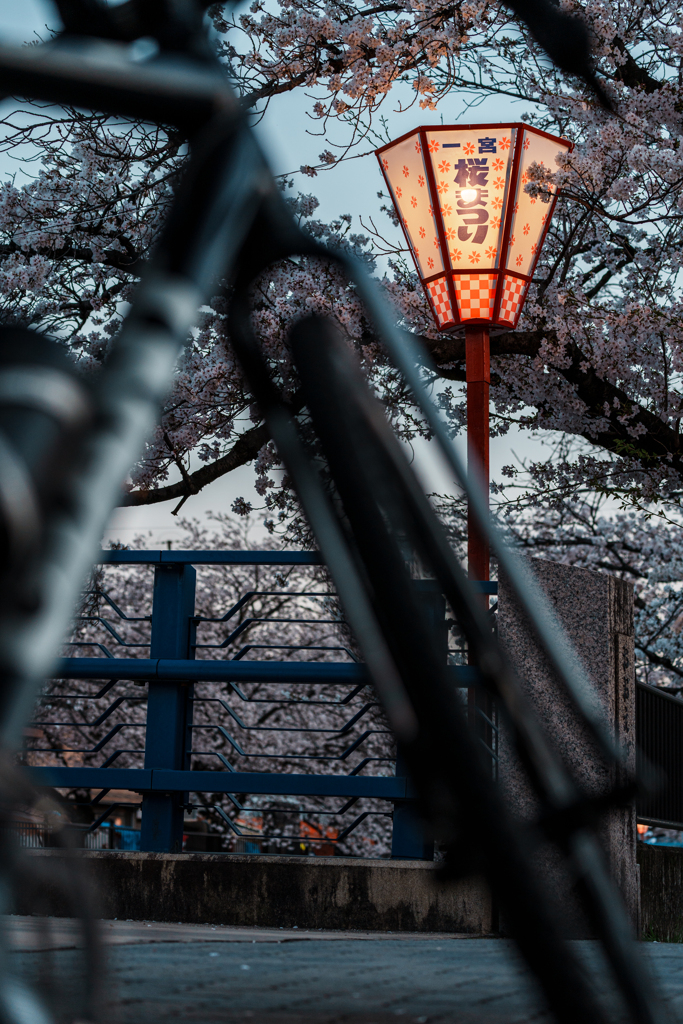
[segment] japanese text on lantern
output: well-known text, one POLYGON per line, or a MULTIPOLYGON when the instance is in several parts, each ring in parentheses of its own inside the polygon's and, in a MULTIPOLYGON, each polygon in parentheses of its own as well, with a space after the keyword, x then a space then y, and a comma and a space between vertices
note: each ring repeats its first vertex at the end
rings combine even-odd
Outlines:
POLYGON ((490 170, 488 157, 480 154, 497 154, 497 140, 493 137, 482 137, 477 140, 477 150, 473 142, 463 143, 442 143, 442 149, 463 149, 464 156, 454 161, 456 192, 456 206, 461 224, 458 228, 458 239, 463 242, 470 242, 479 245, 485 241, 488 231, 489 218, 488 203, 488 179, 490 170), (474 156, 475 151, 480 155, 474 156))

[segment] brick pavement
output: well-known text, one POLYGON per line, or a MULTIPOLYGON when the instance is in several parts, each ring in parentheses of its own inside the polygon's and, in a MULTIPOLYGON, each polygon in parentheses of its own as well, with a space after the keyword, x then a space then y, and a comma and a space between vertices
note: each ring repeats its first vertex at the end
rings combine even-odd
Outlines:
MULTIPOLYGON (((109 1024, 154 1024, 163 1019, 193 1022, 239 1021, 243 1024, 416 1024, 544 1024, 551 1021, 533 981, 527 977, 510 943, 504 940, 412 935, 382 936, 245 929, 104 922, 109 937, 108 970, 103 1019, 109 1024)), ((15 919, 12 926, 18 948, 12 958, 26 976, 42 973, 49 959, 56 978, 66 979, 73 992, 78 987, 73 929, 68 922, 57 923, 51 951, 35 941, 35 924, 15 919)), ((647 943, 642 948, 676 1017, 683 1020, 683 945, 647 943)), ((595 968, 599 964, 595 943, 577 943, 581 955, 595 968)), ((598 988, 606 989, 600 969, 595 971, 598 988)))

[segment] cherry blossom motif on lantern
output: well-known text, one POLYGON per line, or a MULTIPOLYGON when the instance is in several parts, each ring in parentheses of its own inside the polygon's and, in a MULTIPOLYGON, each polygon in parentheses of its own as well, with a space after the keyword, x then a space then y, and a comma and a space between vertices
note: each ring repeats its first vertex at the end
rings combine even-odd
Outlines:
MULTIPOLYGON (((406 234, 422 282, 428 277, 428 299, 439 331, 472 320, 516 326, 536 262, 544 228, 541 215, 549 212, 533 205, 537 195, 532 192, 541 173, 534 169, 555 163, 572 148, 569 142, 522 124, 432 127, 416 130, 377 151, 385 176, 397 177, 406 169, 429 189, 429 215, 434 228, 429 234, 436 252, 423 264, 414 250, 414 242, 427 237, 424 206, 413 196, 402 197, 396 189, 393 194, 401 219, 407 221, 406 234), (474 301, 471 281, 467 289, 460 277, 465 266, 475 267, 477 280, 484 281, 485 299, 474 301), (467 293, 466 304, 462 305, 459 297, 467 293), (448 244, 448 254, 443 251, 441 242, 448 244), (422 143, 419 154, 416 148, 416 139, 422 143), (439 303, 434 297, 437 284, 439 303)), ((556 195, 541 176, 542 186, 554 207, 556 195)))
POLYGON ((402 190, 400 187, 396 187, 395 192, 396 195, 399 199, 402 198, 402 190))
POLYGON ((418 178, 418 184, 421 188, 425 186, 425 179, 423 175, 419 175, 418 178))
POLYGON ((409 173, 409 168, 405 165, 404 164, 402 171, 403 169, 403 175, 406 177, 408 177, 410 172, 409 173))

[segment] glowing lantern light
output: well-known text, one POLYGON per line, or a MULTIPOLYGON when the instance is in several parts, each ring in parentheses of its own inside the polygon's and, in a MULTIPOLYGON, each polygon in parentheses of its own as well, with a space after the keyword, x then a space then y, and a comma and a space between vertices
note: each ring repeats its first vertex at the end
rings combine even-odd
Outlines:
POLYGON ((535 163, 556 171, 558 155, 571 151, 572 143, 521 123, 420 127, 376 151, 390 193, 439 331, 450 330, 462 324, 488 324, 515 329, 556 203, 557 191, 553 185, 543 186, 548 196, 534 197, 525 192, 530 166, 535 163))
MULTIPOLYGON (((557 188, 543 181, 543 195, 532 196, 525 191, 533 163, 554 171, 559 157, 572 150, 572 143, 521 123, 420 127, 375 151, 439 331, 465 327, 466 345, 468 464, 488 495, 489 461, 489 394, 490 372, 489 327, 516 328, 557 199, 557 188)), ((489 580, 489 550, 472 516, 468 528, 468 566, 471 579, 489 580)))

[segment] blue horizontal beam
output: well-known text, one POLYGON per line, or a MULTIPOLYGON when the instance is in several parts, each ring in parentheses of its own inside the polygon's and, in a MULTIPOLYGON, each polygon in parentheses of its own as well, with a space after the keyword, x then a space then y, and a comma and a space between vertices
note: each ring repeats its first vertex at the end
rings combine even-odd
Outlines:
POLYGON ((480 593, 492 595, 498 595, 498 581, 470 581, 475 590, 480 593))
POLYGON ((138 659, 110 658, 63 658, 58 661, 52 674, 53 678, 92 679, 114 679, 179 681, 289 683, 308 683, 357 684, 370 679, 364 665, 351 662, 271 662, 267 661, 138 659))
POLYGON ((323 565, 320 553, 315 551, 271 551, 181 550, 113 550, 103 552, 99 560, 99 564, 181 564, 204 565, 316 565, 323 565))
POLYGON ((152 789, 152 770, 144 769, 100 768, 36 767, 20 767, 20 771, 32 785, 39 787, 70 788, 119 789, 138 791, 152 789))
POLYGON ((209 792, 214 793, 352 797, 398 800, 412 798, 415 794, 408 780, 403 777, 334 776, 216 771, 187 771, 132 769, 45 767, 23 767, 20 772, 36 787, 103 789, 117 789, 142 792, 209 792))
MULTIPOLYGON (((61 658, 57 663, 52 674, 52 678, 79 679, 112 679, 211 682, 308 684, 313 683, 356 685, 362 682, 371 682, 365 664, 338 662, 291 662, 211 660, 126 659, 122 658, 61 658)), ((456 686, 465 687, 475 685, 479 678, 478 670, 472 666, 452 666, 447 669, 456 686)))
MULTIPOLYGON (((233 551, 219 550, 118 550, 104 551, 98 560, 99 564, 154 564, 231 565, 281 565, 285 566, 298 565, 323 565, 320 553, 316 551, 255 551, 237 550, 233 551)), ((477 592, 494 595, 498 593, 498 581, 470 581, 477 592)))

